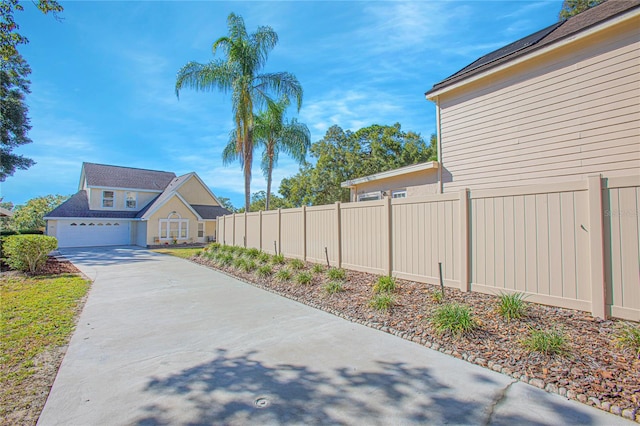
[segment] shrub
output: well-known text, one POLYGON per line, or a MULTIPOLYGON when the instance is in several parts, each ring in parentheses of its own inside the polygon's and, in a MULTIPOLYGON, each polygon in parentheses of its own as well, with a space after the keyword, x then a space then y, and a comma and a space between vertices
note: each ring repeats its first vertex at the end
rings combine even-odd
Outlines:
POLYGON ((437 333, 441 334, 446 332, 450 333, 455 337, 459 337, 474 330, 478 327, 478 324, 472 315, 470 308, 467 306, 454 303, 448 303, 436 308, 431 321, 435 328, 437 333))
POLYGON ((395 278, 390 276, 380 276, 377 282, 373 288, 374 293, 391 293, 395 290, 396 286, 395 282, 395 278))
POLYGON ((58 244, 56 238, 50 236, 38 235, 15 235, 4 238, 3 247, 3 252, 9 266, 14 269, 26 272, 34 273, 40 271, 46 263, 48 253, 56 249, 58 244))
POLYGON ((526 306, 524 302, 525 295, 522 293, 513 293, 509 294, 503 293, 498 296, 498 312, 508 321, 514 319, 518 319, 524 316, 526 311, 526 306))
POLYGON ((248 248, 250 249, 246 249, 245 254, 248 258, 252 259, 256 259, 260 254, 261 253, 259 249, 255 248, 248 248))
POLYGON ((229 266, 233 264, 234 260, 234 256, 230 253, 223 253, 218 256, 218 261, 220 265, 225 266, 229 266))
POLYGON ((344 289, 342 283, 338 281, 331 281, 326 284, 325 283, 324 290, 329 294, 333 294, 344 291, 344 289))
POLYGON ((567 349, 567 342, 565 336, 559 331, 555 329, 548 331, 534 329, 531 331, 530 336, 520 341, 528 352, 538 352, 546 355, 561 354, 566 353, 567 349))
POLYGON ((256 269, 257 265, 255 261, 251 259, 246 259, 244 263, 240 265, 240 269, 245 272, 250 272, 256 269))
POLYGON ((344 280, 346 277, 346 272, 344 269, 340 268, 330 268, 327 272, 327 276, 332 280, 344 280))
POLYGON ((292 273, 290 270, 286 269, 281 269, 276 273, 275 278, 282 282, 287 281, 289 281, 292 277, 292 273))
POLYGON ((312 267, 312 272, 315 274, 322 273, 325 269, 323 265, 319 264, 314 264, 312 267))
POLYGON ((270 276, 273 272, 271 265, 262 265, 257 269, 256 274, 260 277, 265 277, 270 276))
POLYGON ((264 263, 268 263, 271 259, 271 255, 267 254, 269 253, 262 252, 258 255, 257 259, 259 262, 264 263))
POLYGON ((390 309, 394 305, 395 301, 394 296, 388 293, 384 293, 382 294, 376 294, 369 302, 369 306, 377 310, 385 311, 390 309))
POLYGON ((222 246, 220 243, 216 242, 215 242, 208 245, 205 250, 209 252, 219 252, 222 246))
POLYGON ((302 260, 298 259, 292 259, 291 261, 290 259, 289 265, 292 270, 300 270, 304 268, 305 267, 305 263, 302 260))
POLYGON ((627 323, 623 323, 619 328, 616 337, 616 343, 619 348, 631 350, 639 359, 640 357, 640 326, 635 326, 631 324, 627 323))
POLYGON ((285 263, 285 259, 284 255, 280 254, 277 254, 272 256, 271 261, 275 264, 283 264, 285 263))
POLYGON ((232 260, 233 267, 237 269, 243 270, 247 261, 245 258, 241 257, 237 257, 232 260))
POLYGON ((296 276, 296 280, 298 284, 306 285, 311 283, 313 279, 313 277, 311 273, 307 272, 301 272, 296 276))

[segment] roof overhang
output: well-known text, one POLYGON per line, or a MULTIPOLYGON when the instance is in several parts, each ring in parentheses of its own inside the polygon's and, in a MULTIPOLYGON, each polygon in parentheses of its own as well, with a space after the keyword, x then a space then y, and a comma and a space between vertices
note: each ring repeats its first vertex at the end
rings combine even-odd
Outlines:
POLYGON ((346 181, 341 183, 341 187, 346 188, 352 188, 360 184, 391 178, 404 175, 422 171, 437 170, 439 165, 437 161, 430 161, 428 162, 420 163, 399 168, 359 178, 346 181))
POLYGON ((550 44, 542 46, 512 60, 508 61, 472 75, 459 81, 435 90, 429 91, 425 94, 426 100, 437 102, 437 97, 445 93, 485 78, 491 75, 548 53, 605 30, 624 22, 631 20, 640 16, 640 8, 634 8, 625 13, 584 30, 570 35, 564 38, 550 44))
POLYGON ((13 212, 7 209, 0 207, 0 217, 11 217, 13 216, 13 212))

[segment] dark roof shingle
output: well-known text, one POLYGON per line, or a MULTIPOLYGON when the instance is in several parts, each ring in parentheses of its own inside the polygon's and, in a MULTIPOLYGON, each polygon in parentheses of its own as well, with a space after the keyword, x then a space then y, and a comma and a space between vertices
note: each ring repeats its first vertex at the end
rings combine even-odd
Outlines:
POLYGON ((126 188, 161 191, 165 189, 176 176, 173 172, 168 172, 142 169, 89 163, 83 163, 84 172, 88 187, 126 188))
POLYGON ((135 218, 137 213, 136 211, 122 211, 100 210, 90 210, 86 190, 81 190, 59 206, 46 215, 45 218, 61 218, 65 217, 70 218, 120 218, 122 219, 135 218))
POLYGON ((215 219, 220 216, 231 214, 231 212, 225 208, 220 206, 200 205, 190 205, 203 219, 215 219))

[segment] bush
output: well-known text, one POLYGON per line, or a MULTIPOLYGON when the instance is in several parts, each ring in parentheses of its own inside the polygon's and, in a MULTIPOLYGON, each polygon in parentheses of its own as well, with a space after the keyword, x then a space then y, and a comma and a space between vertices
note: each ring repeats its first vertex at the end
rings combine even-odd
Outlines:
POLYGON ((312 272, 315 274, 322 273, 325 269, 323 265, 319 264, 314 264, 312 267, 312 272))
POLYGON ((291 261, 290 259, 289 265, 292 270, 300 270, 304 268, 305 266, 304 262, 302 260, 298 259, 292 259, 291 261))
POLYGON ((620 327, 617 333, 616 338, 616 343, 619 348, 631 350, 639 359, 640 357, 640 327, 627 323, 623 323, 620 327))
POLYGON ((550 331, 538 330, 532 330, 530 336, 522 340, 521 342, 525 348, 530 352, 538 352, 546 355, 561 354, 567 353, 567 342, 565 336, 559 331, 554 329, 550 331))
POLYGON ((271 259, 274 264, 283 264, 285 263, 285 259, 284 255, 280 254, 275 254, 277 255, 273 255, 271 259))
POLYGON ((271 255, 267 254, 269 253, 262 252, 258 255, 257 259, 259 262, 264 263, 268 263, 271 259, 271 255))
POLYGON ((287 281, 289 281, 292 277, 292 273, 290 270, 286 269, 281 269, 276 273, 275 278, 282 282, 287 281))
POLYGON ((445 297, 445 296, 441 289, 436 289, 438 290, 433 290, 431 293, 431 298, 433 301, 434 302, 439 304, 443 302, 445 297))
POLYGON ((261 253, 259 249, 255 248, 248 248, 245 253, 248 258, 252 259, 256 259, 260 254, 261 253))
POLYGON ((38 235, 13 235, 5 238, 3 244, 3 253, 7 260, 6 263, 13 269, 33 273, 40 271, 46 263, 48 253, 56 249, 58 244, 56 238, 50 236, 38 235))
POLYGON ((325 283, 324 290, 329 294, 333 294, 344 291, 344 289, 342 283, 338 281, 331 281, 326 284, 325 283))
POLYGON ((436 308, 431 321, 435 328, 437 333, 441 334, 446 332, 450 333, 455 337, 459 337, 474 330, 479 325, 473 317, 470 308, 467 306, 454 303, 448 303, 436 308))
POLYGON ((332 268, 327 271, 327 276, 332 280, 344 280, 346 277, 346 273, 344 269, 338 268, 332 268))
POLYGON ((526 296, 522 293, 516 293, 508 294, 504 293, 499 295, 498 306, 498 311, 508 322, 512 319, 518 319, 524 316, 526 311, 526 306, 524 303, 524 299, 526 296))
POLYGON ((307 272, 301 272, 296 276, 296 280, 298 284, 306 285, 311 283, 313 279, 313 277, 311 273, 307 272))
POLYGON ((263 265, 258 268, 256 272, 256 274, 260 277, 265 277, 270 276, 273 272, 271 265, 266 264, 268 265, 263 265))
POLYGON ((369 305, 376 310, 380 310, 385 311, 390 309, 394 305, 395 301, 394 296, 388 293, 382 294, 377 294, 369 301, 369 305))
POLYGON ((388 276, 380 276, 377 282, 373 288, 374 293, 391 293, 395 290, 396 286, 395 282, 395 278, 388 276))

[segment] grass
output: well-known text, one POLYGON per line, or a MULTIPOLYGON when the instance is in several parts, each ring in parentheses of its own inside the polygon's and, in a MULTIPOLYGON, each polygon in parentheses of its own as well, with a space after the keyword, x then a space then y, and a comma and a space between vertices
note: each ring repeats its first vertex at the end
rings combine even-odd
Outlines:
POLYGON ((619 348, 624 349, 630 350, 640 359, 640 326, 637 325, 635 326, 629 323, 622 323, 616 335, 616 344, 619 348))
POLYGON ((268 263, 271 259, 271 255, 267 254, 269 253, 262 252, 258 255, 257 259, 259 262, 264 263, 268 263))
POLYGON ((309 272, 303 271, 305 272, 300 272, 296 277, 296 282, 299 284, 303 285, 307 285, 311 283, 313 279, 313 275, 309 272))
POLYGON ((547 355, 552 355, 557 354, 561 355, 567 352, 567 341, 564 335, 558 330, 554 329, 549 331, 532 329, 529 337, 520 340, 525 349, 530 352, 538 352, 547 355))
POLYGON ((338 281, 330 281, 324 285, 324 290, 329 294, 333 294, 344 291, 344 288, 342 282, 338 281))
POLYGON ((445 298, 445 296, 441 289, 436 289, 431 292, 431 298, 435 303, 439 304, 443 302, 445 298))
POLYGON ((305 264, 302 260, 298 259, 291 259, 289 262, 289 267, 293 270, 299 270, 304 269, 305 265, 305 264))
POLYGON ((388 276, 380 276, 377 281, 373 288, 374 293, 392 293, 396 288, 396 281, 394 277, 388 276))
POLYGON ((325 268, 323 265, 319 264, 314 264, 312 267, 312 271, 314 274, 318 274, 324 272, 325 268))
POLYGON ((479 326, 473 316, 471 310, 468 306, 455 303, 447 303, 435 309, 434 313, 430 320, 438 334, 449 333, 456 338, 471 332, 479 326))
POLYGON ((330 268, 327 272, 327 276, 332 280, 342 280, 346 279, 346 272, 344 269, 340 268, 330 268))
POLYGON ((0 318, 0 417, 4 417, 10 411, 26 408, 18 406, 21 397, 32 393, 33 389, 28 388, 28 380, 35 372, 35 359, 41 353, 66 344, 75 326, 74 321, 80 301, 86 293, 90 284, 85 279, 72 275, 57 276, 0 278, 0 299, 2 303, 2 314, 0 318))
POLYGON ((203 250, 200 248, 187 247, 189 248, 166 248, 154 249, 151 251, 158 253, 166 254, 178 257, 187 259, 199 254, 203 250))
POLYGON ((503 293, 498 296, 498 305, 497 309, 500 315, 504 317, 508 321, 521 318, 526 315, 526 306, 524 302, 525 295, 522 293, 510 293, 512 294, 503 293))
POLYGON ((285 263, 285 259, 284 255, 280 254, 276 254, 271 257, 271 261, 275 264, 283 264, 285 263))
POLYGON ((375 294, 369 302, 369 306, 377 310, 386 311, 390 309, 394 304, 395 300, 392 294, 386 293, 382 293, 380 294, 375 294))
POLYGON ((275 274, 275 278, 279 281, 283 282, 291 280, 291 279, 293 275, 291 271, 287 269, 281 269, 275 274))
POLYGON ((259 267, 256 271, 256 275, 264 278, 269 276, 272 275, 273 271, 272 266, 267 264, 268 265, 263 265, 259 267))

